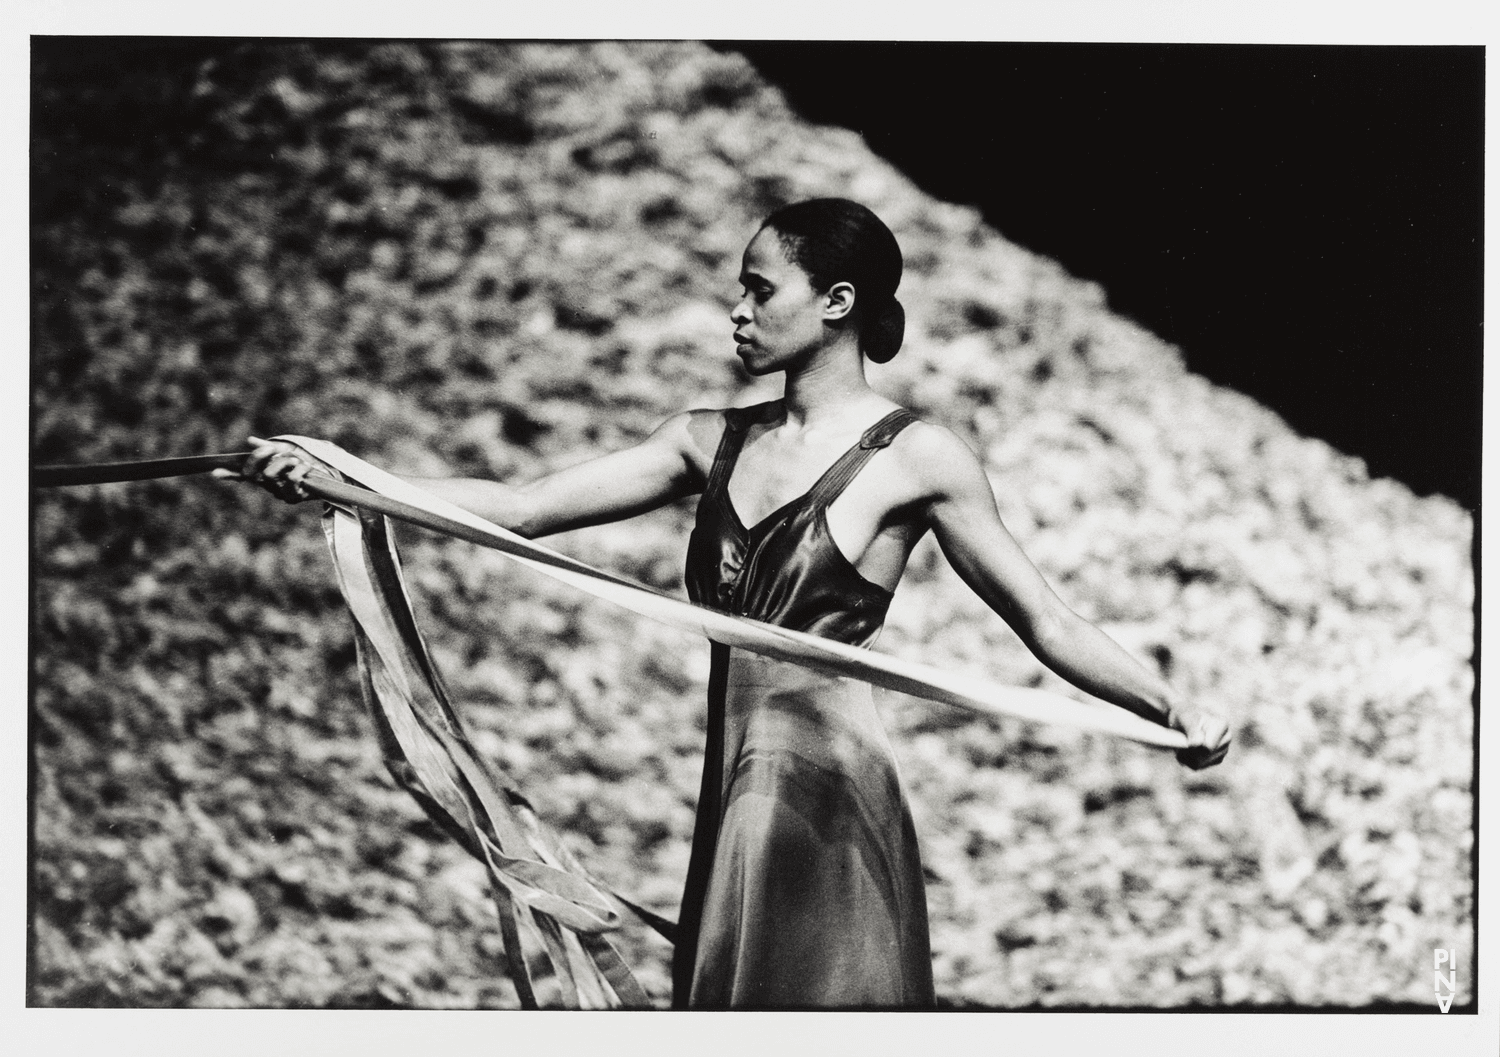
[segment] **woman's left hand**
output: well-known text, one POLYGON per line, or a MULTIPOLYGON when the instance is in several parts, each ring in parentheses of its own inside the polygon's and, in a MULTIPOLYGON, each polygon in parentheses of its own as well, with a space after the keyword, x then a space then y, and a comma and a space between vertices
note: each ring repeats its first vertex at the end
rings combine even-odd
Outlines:
POLYGON ((1189 705, 1173 707, 1167 725, 1185 734, 1189 744, 1176 752, 1178 761, 1191 769, 1200 770, 1219 763, 1226 757, 1233 735, 1229 722, 1213 708, 1189 705))

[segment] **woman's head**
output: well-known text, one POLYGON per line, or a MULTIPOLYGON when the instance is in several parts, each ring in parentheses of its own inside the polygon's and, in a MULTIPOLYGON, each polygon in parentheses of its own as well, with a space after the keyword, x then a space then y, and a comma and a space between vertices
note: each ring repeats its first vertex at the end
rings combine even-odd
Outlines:
POLYGON ((792 204, 775 211, 761 226, 775 233, 788 260, 804 270, 813 289, 824 293, 840 282, 854 287, 855 299, 851 320, 857 328, 860 348, 873 362, 884 363, 899 351, 904 333, 904 311, 895 296, 903 268, 902 255, 893 234, 870 209, 843 198, 822 198, 792 204))

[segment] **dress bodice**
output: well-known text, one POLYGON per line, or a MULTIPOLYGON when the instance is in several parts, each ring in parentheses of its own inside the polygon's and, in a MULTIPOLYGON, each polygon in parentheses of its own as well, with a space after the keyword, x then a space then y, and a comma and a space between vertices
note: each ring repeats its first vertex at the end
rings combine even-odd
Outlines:
POLYGON ((841 552, 828 531, 826 510, 875 453, 915 419, 911 411, 896 409, 865 432, 860 442, 843 454, 808 491, 777 509, 751 527, 743 524, 728 495, 728 482, 750 427, 775 420, 780 410, 775 402, 725 411, 726 426, 700 502, 688 549, 685 576, 689 597, 695 602, 761 621, 855 645, 869 645, 880 632, 893 593, 863 577, 841 552))

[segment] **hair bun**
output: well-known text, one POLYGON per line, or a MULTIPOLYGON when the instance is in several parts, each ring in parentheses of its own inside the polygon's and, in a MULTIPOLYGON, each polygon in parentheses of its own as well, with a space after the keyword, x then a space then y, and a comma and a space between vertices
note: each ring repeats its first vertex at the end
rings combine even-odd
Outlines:
POLYGON ((904 310, 897 298, 891 297, 866 324, 861 333, 861 346, 866 356, 875 363, 886 363, 894 357, 901 347, 904 338, 905 318, 904 310))

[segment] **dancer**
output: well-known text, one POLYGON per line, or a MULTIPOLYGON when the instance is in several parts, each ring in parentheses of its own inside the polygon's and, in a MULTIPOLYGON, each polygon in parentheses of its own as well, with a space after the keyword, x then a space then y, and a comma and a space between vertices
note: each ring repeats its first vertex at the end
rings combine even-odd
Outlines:
MULTIPOLYGON (((693 601, 751 618, 865 647, 875 640, 912 549, 929 530, 959 574, 1048 667, 1088 693, 1186 734, 1181 762, 1197 769, 1223 760, 1232 734, 1219 713, 1184 699, 1058 599, 1006 530, 979 459, 950 430, 923 421, 876 393, 866 382, 864 359, 885 363, 900 348, 905 316, 895 295, 903 264, 895 238, 871 211, 845 199, 820 199, 787 206, 768 218, 746 248, 740 279, 744 295, 730 315, 738 354, 750 375, 785 374, 783 398, 747 408, 688 411, 671 418, 640 444, 519 486, 476 479, 407 479, 436 495, 529 538, 619 520, 701 492, 696 523, 688 544, 686 584, 693 601)), ((934 1001, 923 877, 911 817, 869 685, 715 644, 712 649, 705 765, 674 961, 674 1006, 700 1008, 931 1007, 934 1001)), ((289 502, 304 499, 303 478, 328 469, 293 444, 252 440, 256 447, 240 474, 289 502)))

